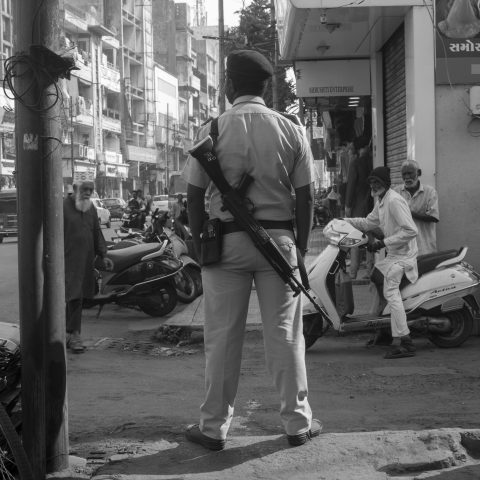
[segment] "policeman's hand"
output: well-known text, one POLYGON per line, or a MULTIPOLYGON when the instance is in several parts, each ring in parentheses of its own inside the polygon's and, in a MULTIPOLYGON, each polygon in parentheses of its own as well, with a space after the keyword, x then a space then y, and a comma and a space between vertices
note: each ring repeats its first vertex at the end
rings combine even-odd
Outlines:
POLYGON ((372 252, 377 252, 386 246, 385 245, 383 241, 384 240, 380 240, 376 239, 373 243, 367 245, 367 251, 372 252))
POLYGON ((110 258, 106 257, 104 257, 101 259, 103 266, 103 268, 101 268, 105 271, 112 271, 114 266, 113 262, 110 258))

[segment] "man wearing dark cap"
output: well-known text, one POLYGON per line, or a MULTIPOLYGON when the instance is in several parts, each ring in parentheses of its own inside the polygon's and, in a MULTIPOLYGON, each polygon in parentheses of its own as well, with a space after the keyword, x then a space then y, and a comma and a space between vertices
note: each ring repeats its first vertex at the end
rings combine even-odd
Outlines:
MULTIPOLYGON (((377 240, 370 246, 370 250, 376 252, 386 247, 386 257, 376 263, 372 273, 371 278, 390 307, 391 317, 391 333, 394 345, 384 358, 392 359, 415 355, 415 348, 411 339, 399 287, 404 274, 411 283, 416 281, 418 277, 417 264, 417 255, 418 251, 416 242, 417 230, 407 203, 398 193, 391 189, 390 170, 387 166, 374 168, 368 179, 372 195, 376 201, 372 212, 365 218, 348 218, 344 219, 355 227, 364 232, 380 227, 384 234, 384 240, 377 240)), ((381 340, 377 337, 377 343, 392 343, 392 338, 385 342, 385 335, 381 340)))
MULTIPOLYGON (((205 191, 211 184, 210 219, 220 219, 223 243, 220 262, 202 267, 205 316, 206 395, 200 409, 200 424, 188 427, 186 438, 211 450, 223 450, 232 419, 240 372, 242 348, 250 295, 254 280, 262 317, 267 368, 280 396, 280 415, 290 445, 299 446, 322 431, 320 421, 313 420, 308 400, 308 389, 305 362, 305 346, 302 331, 302 312, 300 296, 295 296, 253 244, 249 236, 235 223, 231 214, 222 208, 221 194, 197 161, 190 157, 184 173, 187 184, 189 222, 196 250, 200 250, 205 191)), ((219 134, 215 151, 225 178, 235 188, 247 172, 254 180, 246 194, 254 206, 253 214, 279 246, 291 265, 297 266, 297 246, 304 257, 307 248, 313 213, 313 164, 311 152, 303 128, 265 105, 263 95, 273 70, 269 61, 257 51, 242 50, 230 53, 226 66, 226 96, 233 107, 218 118, 219 134)), ((208 124, 199 131, 198 140, 205 138, 211 132, 208 124)))
POLYGON ((94 266, 95 254, 103 259, 106 253, 106 246, 96 210, 90 198, 94 190, 94 184, 90 180, 74 184, 74 193, 64 199, 63 209, 64 213, 64 240, 65 274, 66 321, 67 341, 67 346, 73 353, 83 353, 85 349, 81 336, 82 304, 84 298, 92 298, 94 294, 94 266))

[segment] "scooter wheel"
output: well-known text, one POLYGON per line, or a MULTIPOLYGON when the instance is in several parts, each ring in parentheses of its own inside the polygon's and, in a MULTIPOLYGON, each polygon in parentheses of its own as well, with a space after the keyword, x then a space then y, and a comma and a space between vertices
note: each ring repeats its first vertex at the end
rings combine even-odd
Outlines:
POLYGON ((138 302, 138 305, 143 312, 153 317, 159 317, 164 316, 171 312, 175 307, 177 303, 177 294, 175 288, 169 284, 165 284, 153 293, 151 293, 142 298, 142 300, 138 302))
POLYGON ((441 348, 454 348, 459 346, 465 342, 473 333, 473 319, 471 313, 467 308, 463 308, 462 310, 451 312, 445 314, 449 319, 451 323, 452 329, 449 333, 429 333, 429 338, 432 343, 441 348))
POLYGON ((199 293, 198 284, 195 280, 194 268, 187 265, 174 276, 174 278, 178 300, 183 303, 191 303, 194 299, 198 297, 199 293))
POLYGON ((316 341, 319 338, 323 335, 323 321, 322 316, 318 313, 312 313, 310 314, 303 315, 303 333, 305 341, 305 346, 308 350, 316 341))

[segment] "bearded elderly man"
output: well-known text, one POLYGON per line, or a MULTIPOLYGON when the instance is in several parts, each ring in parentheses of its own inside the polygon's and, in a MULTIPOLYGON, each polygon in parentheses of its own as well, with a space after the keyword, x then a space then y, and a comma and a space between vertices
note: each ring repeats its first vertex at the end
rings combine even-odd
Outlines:
POLYGON ((420 182, 421 170, 419 164, 413 160, 406 160, 401 167, 401 173, 404 184, 395 188, 395 191, 401 195, 407 202, 418 230, 417 242, 419 255, 429 254, 437 251, 436 236, 436 224, 439 220, 439 215, 438 196, 436 190, 432 186, 426 185, 420 182))
POLYGON ((381 297, 388 302, 391 312, 391 337, 385 335, 379 336, 372 340, 372 344, 395 344, 384 357, 390 359, 413 356, 416 350, 411 339, 400 291, 400 284, 404 276, 412 283, 418 279, 417 260, 417 246, 416 242, 417 230, 407 203, 398 193, 391 189, 390 169, 386 167, 376 167, 368 177, 372 196, 377 200, 371 213, 365 218, 346 218, 345 220, 361 231, 365 232, 379 228, 383 231, 384 239, 375 241, 370 247, 370 251, 376 252, 386 247, 386 257, 376 263, 371 276, 372 282, 376 285, 381 297))
POLYGON ((65 274, 66 323, 67 339, 67 347, 75 353, 82 353, 85 349, 81 336, 82 304, 84 298, 92 298, 94 294, 94 262, 96 254, 103 259, 106 253, 106 244, 100 226, 96 210, 90 198, 94 190, 94 182, 86 181, 74 185, 74 193, 65 198, 63 206, 64 216, 64 240, 65 274))

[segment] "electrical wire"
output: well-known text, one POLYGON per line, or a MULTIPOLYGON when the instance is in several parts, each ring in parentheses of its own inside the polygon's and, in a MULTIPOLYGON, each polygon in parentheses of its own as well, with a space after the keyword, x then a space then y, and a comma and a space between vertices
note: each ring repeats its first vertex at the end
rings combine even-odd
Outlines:
POLYGON ((57 83, 57 79, 53 77, 45 67, 29 55, 24 53, 7 58, 4 63, 5 75, 3 81, 3 87, 5 94, 9 99, 18 101, 26 108, 37 113, 44 113, 50 110, 58 103, 62 93, 57 83), (26 79, 31 79, 29 83, 24 87, 23 91, 18 91, 17 85, 19 79, 26 79), (39 98, 32 103, 26 100, 30 96, 39 98), (46 89, 52 85, 54 86, 54 92, 48 92, 46 89), (52 98, 51 102, 48 101, 52 98))

